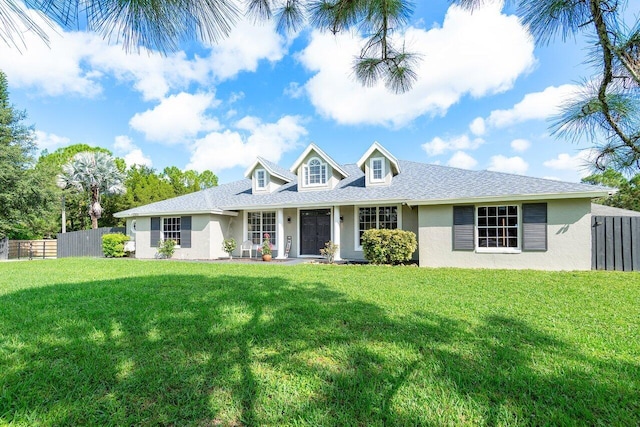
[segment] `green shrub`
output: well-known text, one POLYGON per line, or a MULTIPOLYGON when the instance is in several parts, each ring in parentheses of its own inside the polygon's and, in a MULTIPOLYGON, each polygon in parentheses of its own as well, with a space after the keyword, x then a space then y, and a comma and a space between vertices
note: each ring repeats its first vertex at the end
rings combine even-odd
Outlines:
POLYGON ((365 258, 370 262, 374 264, 399 264, 410 260, 417 247, 416 234, 410 231, 381 229, 369 229, 363 233, 362 240, 362 245, 365 258))
POLYGON ((233 251, 237 248, 237 243, 235 239, 233 238, 223 239, 222 250, 223 248, 224 252, 228 253, 230 259, 232 259, 232 255, 233 251))
POLYGON ((130 240, 129 236, 127 236, 121 233, 114 233, 112 234, 104 234, 102 237, 102 247, 105 257, 125 257, 124 246, 125 242, 130 240))
POLYGON ((333 263, 335 259, 335 255, 339 249, 339 245, 336 244, 331 241, 326 242, 324 249, 320 249, 320 252, 323 257, 324 256, 327 261, 332 264, 333 263))
POLYGON ((158 245, 158 253, 160 258, 166 258, 168 259, 172 257, 175 251, 176 241, 172 239, 167 239, 165 240, 161 240, 158 245))

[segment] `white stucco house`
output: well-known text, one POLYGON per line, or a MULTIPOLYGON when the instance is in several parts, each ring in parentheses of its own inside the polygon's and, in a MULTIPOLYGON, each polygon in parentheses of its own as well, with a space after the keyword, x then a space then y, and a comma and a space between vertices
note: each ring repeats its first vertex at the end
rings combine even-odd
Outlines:
POLYGON ((397 228, 416 232, 419 247, 414 256, 421 267, 462 267, 561 270, 587 270, 591 268, 591 199, 609 194, 610 188, 486 171, 473 171, 397 159, 379 143, 373 143, 355 163, 340 165, 315 144, 310 144, 288 170, 259 157, 245 172, 245 179, 117 213, 115 217, 126 218, 127 233, 136 241, 136 258, 156 257, 158 241, 163 238, 173 238, 179 243, 174 259, 214 259, 228 256, 222 250, 223 239, 232 237, 239 243, 235 255, 239 257, 241 243, 249 240, 257 246, 266 232, 271 235, 275 258, 317 256, 329 239, 339 245, 338 259, 363 260, 360 236, 369 228, 397 228))

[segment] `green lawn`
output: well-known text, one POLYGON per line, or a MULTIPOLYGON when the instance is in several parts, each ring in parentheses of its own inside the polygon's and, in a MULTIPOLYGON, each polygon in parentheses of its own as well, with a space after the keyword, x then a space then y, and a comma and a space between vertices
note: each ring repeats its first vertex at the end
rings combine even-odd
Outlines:
POLYGON ((202 263, 95 259, 60 260, 0 263, 0 425, 266 425, 355 426, 386 425, 640 425, 640 274, 599 272, 569 273, 518 271, 489 271, 397 267, 202 263))

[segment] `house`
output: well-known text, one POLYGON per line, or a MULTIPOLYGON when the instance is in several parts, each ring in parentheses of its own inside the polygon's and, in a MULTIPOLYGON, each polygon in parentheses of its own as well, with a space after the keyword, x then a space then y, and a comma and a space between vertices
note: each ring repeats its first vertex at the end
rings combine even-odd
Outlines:
POLYGON ((285 248, 289 245, 289 257, 317 256, 328 240, 340 245, 336 259, 362 260, 361 234, 369 228, 397 228, 416 232, 419 246, 413 257, 423 267, 525 268, 551 270, 587 270, 591 268, 591 198, 607 196, 611 189, 587 184, 563 182, 488 171, 473 171, 397 159, 377 141, 371 145, 356 163, 340 165, 315 144, 310 144, 288 170, 260 157, 246 170, 244 179, 217 187, 120 212, 114 216, 127 219, 127 232, 136 240, 136 258, 155 258, 159 239, 175 239, 179 245, 174 257, 180 259, 215 259, 227 256, 222 249, 223 238, 234 238, 239 244, 235 255, 240 255, 240 243, 249 240, 258 246, 266 232, 270 236, 276 258, 285 258, 285 248))

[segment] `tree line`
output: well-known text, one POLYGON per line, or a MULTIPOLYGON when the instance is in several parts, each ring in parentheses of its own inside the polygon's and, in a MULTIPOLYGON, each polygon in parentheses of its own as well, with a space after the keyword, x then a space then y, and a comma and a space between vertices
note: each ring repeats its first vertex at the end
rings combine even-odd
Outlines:
MULTIPOLYGON (((21 239, 52 238, 62 230, 61 218, 64 209, 66 218, 66 231, 75 231, 91 228, 92 222, 89 212, 92 207, 92 195, 86 191, 78 191, 78 187, 61 188, 58 181, 65 169, 79 153, 101 153, 111 158, 112 154, 108 149, 81 144, 75 144, 49 152, 44 149, 38 157, 34 128, 25 124, 26 112, 18 109, 10 103, 7 79, 4 73, 0 70, 0 238, 21 239)), ((98 194, 101 212, 95 226, 123 226, 123 220, 113 217, 114 213, 150 203, 190 193, 218 185, 218 177, 211 171, 182 170, 174 166, 166 167, 161 172, 146 166, 127 167, 124 160, 116 157, 113 161, 118 174, 122 177, 123 190, 110 194, 98 194)))

